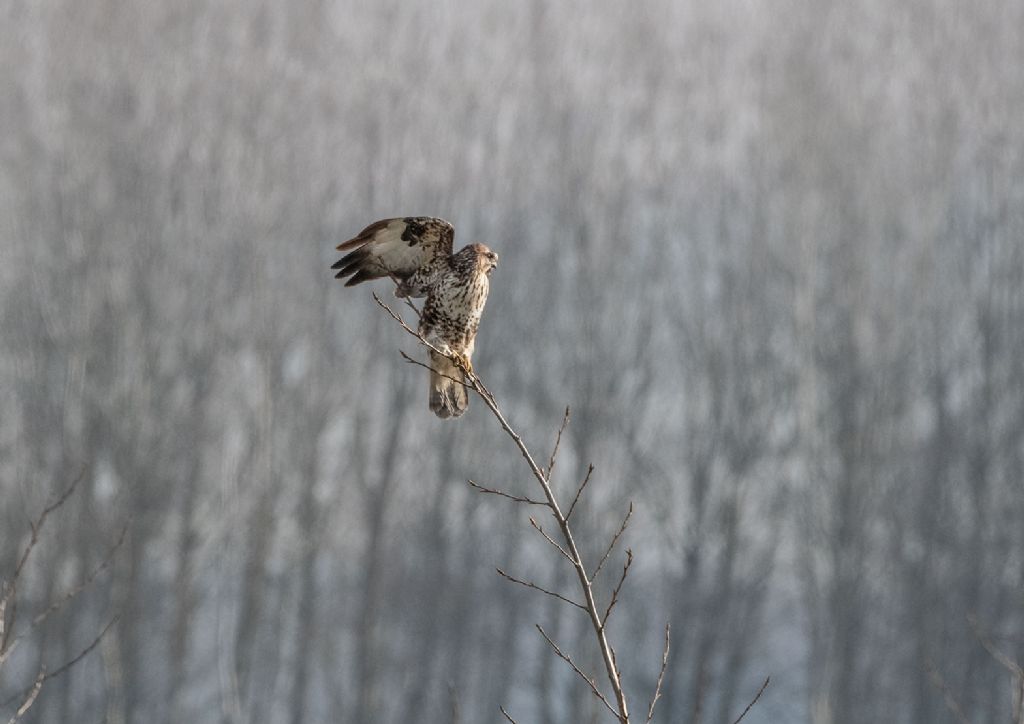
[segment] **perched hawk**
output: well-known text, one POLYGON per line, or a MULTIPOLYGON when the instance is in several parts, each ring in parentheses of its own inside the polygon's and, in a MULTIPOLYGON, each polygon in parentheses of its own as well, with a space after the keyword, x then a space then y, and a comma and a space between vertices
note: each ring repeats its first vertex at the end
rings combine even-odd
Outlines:
MULTIPOLYGON (((337 271, 336 278, 347 278, 346 287, 386 276, 398 283, 394 294, 399 297, 426 297, 419 325, 419 333, 437 349, 459 357, 470 371, 475 337, 489 291, 489 275, 497 265, 498 255, 482 244, 471 244, 453 254, 454 229, 447 221, 429 217, 408 217, 380 220, 368 226, 354 238, 339 245, 337 249, 348 253, 331 267, 337 271)), ((450 359, 430 350, 430 409, 441 418, 457 417, 464 413, 469 403, 463 370, 450 359)))

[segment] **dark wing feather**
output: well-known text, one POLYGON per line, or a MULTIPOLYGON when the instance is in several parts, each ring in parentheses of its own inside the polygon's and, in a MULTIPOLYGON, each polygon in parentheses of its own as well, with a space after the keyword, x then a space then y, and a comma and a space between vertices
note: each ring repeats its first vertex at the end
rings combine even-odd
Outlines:
POLYGON ((337 246, 337 250, 348 252, 331 267, 337 271, 336 278, 348 278, 345 286, 351 286, 368 280, 389 276, 405 280, 420 270, 432 268, 437 260, 446 259, 451 255, 454 231, 450 223, 441 219, 430 217, 407 217, 380 220, 368 226, 354 238, 337 246))

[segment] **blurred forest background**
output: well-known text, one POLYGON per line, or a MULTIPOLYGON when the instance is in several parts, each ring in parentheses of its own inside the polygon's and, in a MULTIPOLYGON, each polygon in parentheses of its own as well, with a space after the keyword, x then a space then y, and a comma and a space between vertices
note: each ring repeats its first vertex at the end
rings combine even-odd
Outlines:
POLYGON ((584 616, 498 578, 495 565, 556 588, 572 573, 526 524, 527 511, 468 489, 465 479, 526 492, 528 471, 479 401, 454 425, 427 411, 426 373, 399 358, 416 345, 374 304, 366 287, 345 290, 330 277, 334 245, 380 217, 428 213, 452 220, 459 244, 482 240, 502 255, 473 362, 531 446, 546 455, 566 404, 574 411, 556 478, 565 497, 593 461, 597 469, 576 524, 591 560, 617 526, 630 499, 638 506, 626 542, 638 557, 611 630, 630 693, 639 701, 653 690, 666 620, 675 632, 659 722, 730 724, 769 673, 774 681, 745 723, 955 723, 937 679, 975 724, 1010 720, 1011 677, 983 648, 966 618, 972 613, 997 647, 1024 662, 1024 4, 1016 0, 889 0, 460 2, 7 0, 0 8, 0 569, 8 575, 41 507, 84 470, 83 484, 53 520, 20 592, 22 625, 96 567, 126 521, 131 529, 111 571, 42 627, 3 669, 0 701, 28 686, 41 663, 52 669, 81 650, 117 611, 122 617, 88 658, 45 687, 27 722, 499 722, 502 703, 523 723, 607 722, 610 716, 532 629, 535 620, 597 672, 584 616))

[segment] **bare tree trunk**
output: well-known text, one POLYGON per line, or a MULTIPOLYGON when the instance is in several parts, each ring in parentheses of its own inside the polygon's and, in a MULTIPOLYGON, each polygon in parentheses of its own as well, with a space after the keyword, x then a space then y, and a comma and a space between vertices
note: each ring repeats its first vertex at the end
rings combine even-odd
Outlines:
MULTIPOLYGON (((424 675, 415 677, 411 691, 405 698, 405 705, 399 721, 412 721, 423 714, 431 691, 437 691, 443 678, 448 675, 447 664, 453 663, 451 657, 441 657, 444 641, 450 634, 441 627, 452 618, 448 603, 452 594, 452 570, 458 565, 450 558, 456 546, 445 534, 445 512, 451 501, 453 471, 451 464, 454 454, 454 434, 441 435, 437 483, 430 496, 432 504, 422 527, 424 546, 438 565, 431 575, 433 584, 424 592, 422 603, 422 624, 417 639, 418 644, 412 660, 420 662, 424 675), (447 665, 440 665, 439 658, 447 665), (445 616, 438 612, 449 612, 445 616)), ((456 622, 461 626, 465 622, 456 622)))
MULTIPOLYGON (((197 452, 198 444, 180 452, 187 462, 184 466, 184 474, 179 482, 179 527, 177 545, 177 567, 175 571, 173 589, 175 600, 170 646, 171 671, 168 692, 167 710, 172 720, 180 721, 186 718, 185 704, 190 636, 193 629, 196 598, 193 586, 197 540, 193 516, 202 469, 202 456, 197 452)), ((196 428, 189 431, 189 442, 194 443, 202 438, 205 427, 205 413, 211 370, 204 360, 193 365, 191 377, 195 381, 196 428)))
POLYGON ((390 409, 390 425, 387 441, 380 453, 384 465, 375 487, 367 486, 364 491, 365 519, 368 527, 363 556, 362 598, 356 633, 356 675, 357 707, 353 721, 373 721, 378 715, 378 673, 380 652, 377 647, 377 627, 384 580, 386 552, 384 538, 391 501, 391 493, 397 482, 396 469, 399 459, 404 419, 409 407, 404 387, 398 384, 393 391, 390 409))
MULTIPOLYGON (((524 607, 520 604, 519 597, 504 595, 501 600, 504 609, 503 624, 499 646, 499 661, 492 679, 493 685, 488 690, 488 694, 484 700, 487 705, 493 707, 495 702, 503 702, 508 701, 514 674, 519 665, 520 655, 520 648, 517 644, 523 617, 524 607)), ((519 558, 519 536, 509 535, 506 539, 506 544, 501 559, 509 562, 509 566, 515 566, 519 558)))
POLYGON ((296 654, 295 670, 290 699, 291 720, 293 724, 302 724, 308 720, 307 711, 310 665, 317 626, 315 566, 320 545, 322 524, 315 497, 318 440, 322 431, 325 415, 314 413, 308 429, 303 430, 300 439, 305 442, 297 446, 304 451, 299 457, 304 484, 297 517, 304 532, 302 553, 299 566, 299 596, 297 609, 296 654))
POLYGON ((193 628, 196 597, 193 586, 196 537, 193 525, 193 508, 195 501, 195 492, 200 473, 197 455, 197 463, 190 466, 185 478, 181 483, 183 487, 179 504, 180 528, 177 547, 177 566, 174 579, 175 608, 171 630, 170 653, 171 670, 167 706, 173 720, 180 721, 185 717, 185 702, 190 636, 193 628))
POLYGON ((140 526, 136 525, 127 543, 127 569, 121 574, 121 595, 116 598, 116 605, 123 613, 122 623, 118 625, 119 633, 115 641, 118 646, 118 659, 123 687, 118 699, 124 709, 118 714, 124 722, 134 722, 141 692, 141 658, 139 653, 138 624, 142 618, 140 614, 139 594, 141 587, 141 571, 143 554, 144 536, 138 532, 140 526))
MULTIPOLYGON (((913 720, 919 724, 935 721, 941 702, 925 671, 926 664, 934 655, 933 648, 941 643, 936 638, 932 619, 934 615, 930 602, 936 593, 933 589, 934 571, 933 556, 942 544, 938 519, 941 514, 941 506, 935 504, 935 490, 944 490, 948 482, 947 472, 949 467, 947 456, 955 443, 951 435, 949 416, 947 412, 945 371, 940 368, 932 371, 929 387, 930 401, 935 419, 928 472, 924 478, 917 481, 919 497, 915 505, 916 519, 910 533, 918 537, 917 560, 911 561, 907 567, 904 589, 906 616, 912 623, 914 634, 914 661, 910 662, 913 672, 913 692, 910 704, 913 720)), ((941 366, 943 362, 941 353, 935 356, 936 364, 941 366)))
POLYGON ((244 540, 245 559, 242 575, 242 588, 233 651, 236 690, 233 697, 238 708, 234 715, 246 718, 251 705, 250 694, 254 661, 256 657, 255 642, 262 623, 267 593, 266 559, 276 531, 277 524, 274 510, 280 488, 273 483, 276 472, 272 418, 272 402, 268 388, 264 393, 263 408, 254 441, 254 459, 249 470, 249 480, 255 482, 251 487, 251 495, 256 498, 245 523, 244 540))

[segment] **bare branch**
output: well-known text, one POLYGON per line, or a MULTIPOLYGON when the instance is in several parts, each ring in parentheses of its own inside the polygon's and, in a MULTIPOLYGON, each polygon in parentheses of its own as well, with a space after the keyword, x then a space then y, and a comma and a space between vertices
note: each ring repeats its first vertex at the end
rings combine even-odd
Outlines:
MULTIPOLYGON (((119 616, 115 615, 88 645, 75 656, 53 671, 45 673, 43 677, 44 682, 59 676, 64 673, 92 652, 99 644, 105 635, 114 624, 119 620, 119 616)), ((8 706, 20 697, 29 693, 28 688, 22 692, 11 697, 0 705, 4 707, 8 706)))
POLYGON ((1015 687, 1013 703, 1013 718, 1014 724, 1024 724, 1024 669, 1015 661, 996 647, 989 637, 982 630, 976 618, 972 612, 967 618, 977 639, 994 660, 1004 667, 1015 679, 1015 687))
POLYGON ((1024 669, 1003 652, 999 650, 981 628, 974 614, 969 614, 967 617, 973 631, 979 642, 991 656, 994 659, 1016 678, 1020 679, 1024 679, 1024 669))
MULTIPOLYGON (((425 346, 434 352, 447 358, 464 371, 468 379, 475 379, 475 373, 469 368, 461 357, 452 353, 443 351, 429 341, 418 331, 412 328, 374 292, 373 297, 377 304, 387 311, 389 315, 399 323, 403 329, 416 338, 425 346)), ((430 368, 430 367, 411 358, 402 351, 402 356, 409 362, 430 368)), ((433 371, 468 387, 474 387, 461 380, 456 380, 433 369, 433 371)))
POLYGON ((117 541, 109 550, 101 562, 94 570, 90 572, 82 582, 33 618, 32 627, 37 627, 51 615, 60 609, 69 601, 73 599, 89 586, 100 574, 110 566, 114 555, 124 542, 128 529, 127 523, 122 529, 117 541))
MULTIPOLYGON (((482 397, 493 414, 498 409, 496 399, 480 378, 474 373, 472 376, 472 386, 477 393, 482 397)), ((503 428, 508 434, 508 429, 503 428)), ((501 418, 498 423, 501 424, 501 418)))
MULTIPOLYGON (((89 572, 81 583, 70 590, 33 618, 26 632, 13 638, 17 613, 17 587, 32 553, 40 538, 40 534, 49 515, 63 505, 71 497, 88 469, 84 466, 80 473, 56 499, 42 510, 36 519, 29 522, 31 533, 30 539, 19 558, 10 580, 0 585, 0 668, 6 662, 21 641, 53 614, 91 585, 100 574, 109 567, 114 555, 123 543, 128 529, 127 524, 122 530, 117 540, 97 567, 89 572)), ((47 672, 46 667, 41 667, 32 685, 10 697, 0 705, 5 708, 20 701, 8 724, 13 724, 23 717, 36 701, 45 682, 67 671, 91 652, 116 620, 116 616, 103 629, 89 645, 78 654, 53 671, 47 672)))
POLYGON ((621 722, 628 722, 628 708, 619 673, 612 657, 611 648, 608 643, 589 579, 567 520, 563 515, 548 481, 519 434, 513 429, 498 406, 494 397, 479 378, 475 374, 472 378, 473 386, 505 432, 515 443, 538 483, 541 487, 558 524, 566 544, 566 548, 572 561, 586 602, 586 606, 602 657, 608 679, 611 684, 616 700, 618 711, 616 715, 621 722))
POLYGON ((595 681, 584 673, 568 655, 563 652, 538 623, 535 626, 557 655, 562 659, 588 684, 591 690, 602 702, 615 717, 622 720, 622 716, 612 707, 607 699, 599 689, 595 681))
POLYGON ((632 501, 630 501, 628 512, 618 530, 614 535, 605 553, 599 562, 593 573, 588 579, 591 583, 595 580, 600 571, 612 552, 617 542, 626 529, 629 521, 634 509, 632 501))
POLYGON ((653 718, 655 706, 661 695, 661 690, 667 666, 670 646, 670 625, 666 623, 665 632, 665 641, 660 671, 658 677, 654 694, 650 703, 646 719, 646 724, 650 724, 653 718))
POLYGON ((587 611, 585 606, 562 595, 539 586, 531 582, 522 580, 510 575, 500 568, 496 568, 498 574, 510 581, 546 594, 582 610, 587 611))
POLYGON ((2 664, 7 648, 5 643, 7 639, 6 628, 6 612, 8 603, 7 592, 8 585, 6 581, 0 582, 0 614, 0 666, 2 664))
POLYGON ((549 463, 547 468, 546 475, 549 482, 554 468, 559 448, 562 435, 568 424, 570 419, 570 409, 567 405, 564 415, 563 420, 556 436, 556 440, 551 454, 549 459, 549 463))
POLYGON ((464 386, 470 389, 473 389, 472 385, 468 384, 464 379, 459 379, 435 369, 429 365, 414 359, 401 350, 399 350, 402 357, 408 362, 415 365, 420 366, 456 383, 464 386))
POLYGON ((589 482, 594 469, 593 464, 589 464, 587 472, 579 487, 578 487, 572 502, 566 514, 566 521, 570 518, 578 502, 583 491, 589 482))
POLYGON ((503 706, 499 706, 499 709, 507 721, 513 724, 518 724, 504 708, 503 706))
MULTIPOLYGON (((500 409, 494 396, 478 376, 466 368, 461 358, 443 353, 431 344, 421 335, 410 327, 374 293, 374 300, 408 332, 419 339, 422 344, 452 360, 466 372, 467 386, 476 391, 495 418, 501 428, 515 443, 538 483, 561 531, 566 546, 561 548, 574 567, 586 605, 573 603, 587 611, 593 628, 608 678, 614 693, 618 710, 610 709, 623 724, 628 724, 629 719, 627 703, 613 652, 607 640, 592 588, 592 582, 580 555, 571 529, 555 497, 547 474, 537 463, 521 437, 510 424, 500 409)), ((611 542, 613 548, 622 529, 611 542)), ((403 353, 406 360, 413 360, 403 353)), ((622 528, 629 518, 628 514, 622 528)), ((553 593, 536 587, 547 593, 553 593)))
POLYGON ((0 668, 2 668, 6 661, 13 653, 17 648, 22 638, 19 636, 10 641, 8 645, 2 650, 0 650, 0 668))
POLYGON ((2 633, 0 633, 0 662, 7 657, 17 640, 11 641, 11 633, 14 629, 17 618, 18 601, 14 594, 16 580, 4 583, 4 594, 0 602, 0 613, 2 613, 2 633), (8 605, 10 610, 8 614, 8 605))
POLYGON ((26 564, 32 552, 38 541, 40 531, 50 513, 61 507, 74 492, 80 482, 84 478, 87 468, 83 467, 79 474, 54 502, 44 508, 38 517, 33 521, 29 521, 31 537, 16 566, 10 581, 5 590, 2 601, 5 604, 13 598, 17 583, 26 564))
POLYGON ((418 333, 406 324, 402 317, 395 312, 378 296, 376 292, 371 292, 373 298, 379 306, 380 306, 408 332, 414 336, 421 337, 418 333))
POLYGON ((86 473, 87 467, 83 466, 82 470, 54 502, 44 508, 34 521, 28 521, 31 532, 30 539, 20 557, 10 580, 4 583, 0 597, 0 654, 9 655, 10 641, 10 635, 13 628, 13 622, 16 616, 17 604, 16 594, 18 585, 25 566, 38 542, 40 532, 50 513, 61 507, 71 496, 86 473), (7 616, 9 612, 12 623, 11 627, 7 627, 7 616))
POLYGON ((46 678, 45 669, 41 668, 32 687, 29 689, 22 703, 7 724, 14 724, 31 708, 39 694, 46 678))
POLYGON ((612 592, 611 598, 604 614, 602 626, 607 626, 607 622, 611 612, 618 601, 618 597, 622 586, 625 580, 633 560, 633 555, 631 549, 627 549, 627 558, 624 564, 622 572, 619 580, 612 592))
MULTIPOLYGON (((69 591, 33 618, 27 630, 12 639, 8 637, 6 642, 0 650, 0 668, 17 647, 21 640, 27 637, 32 631, 36 629, 50 616, 56 612, 90 586, 99 575, 110 566, 114 555, 124 542, 129 525, 124 525, 116 543, 111 547, 99 565, 77 586, 69 591)), ((3 640, 5 612, 7 600, 0 600, 0 640, 3 640)))
POLYGON ((44 509, 32 528, 37 529, 41 528, 47 516, 52 512, 61 507, 74 492, 78 485, 84 478, 88 468, 84 466, 72 482, 55 501, 44 509))
POLYGON ((415 306, 415 305, 409 297, 402 297, 402 299, 409 308, 416 314, 417 318, 420 318, 422 315, 420 309, 415 306))
POLYGON ((112 626, 116 624, 119 619, 119 615, 115 615, 110 620, 92 641, 89 645, 84 648, 80 653, 53 671, 46 674, 45 680, 54 678, 62 674, 73 666, 89 654, 95 649, 112 626))
POLYGON ((567 551, 563 548, 548 534, 542 528, 532 516, 529 519, 530 524, 575 567, 576 563, 567 551))
POLYGON ((470 486, 482 493, 491 494, 507 498, 513 501, 531 505, 546 506, 546 502, 532 499, 528 497, 515 496, 500 490, 488 488, 480 485, 470 479, 466 481, 470 486))
POLYGON ((765 679, 765 680, 754 697, 737 719, 732 724, 738 724, 747 714, 757 702, 770 683, 770 676, 765 679))

